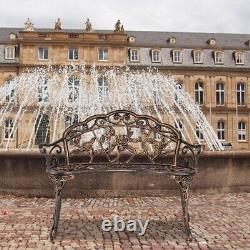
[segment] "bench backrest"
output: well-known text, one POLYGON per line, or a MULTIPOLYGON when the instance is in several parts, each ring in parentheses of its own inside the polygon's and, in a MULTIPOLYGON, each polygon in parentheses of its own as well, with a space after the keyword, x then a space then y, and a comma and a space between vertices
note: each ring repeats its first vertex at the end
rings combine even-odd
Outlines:
POLYGON ((153 117, 144 115, 139 115, 127 110, 118 110, 102 115, 94 115, 81 122, 72 125, 65 130, 63 136, 63 140, 66 159, 66 164, 70 164, 74 155, 78 155, 85 156, 85 163, 92 164, 99 162, 113 164, 123 164, 140 163, 143 157, 143 162, 167 164, 176 165, 178 155, 181 141, 181 135, 179 131, 171 125, 162 123, 153 117))

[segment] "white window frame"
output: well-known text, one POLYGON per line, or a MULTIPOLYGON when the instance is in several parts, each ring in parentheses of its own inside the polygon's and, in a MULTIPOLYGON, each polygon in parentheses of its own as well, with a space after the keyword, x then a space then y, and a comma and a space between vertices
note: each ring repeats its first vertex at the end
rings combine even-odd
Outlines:
POLYGON ((180 50, 173 50, 172 55, 173 64, 174 63, 182 63, 182 51, 180 50))
POLYGON ((98 51, 98 61, 108 61, 109 55, 108 56, 109 52, 108 48, 99 48, 98 51))
POLYGON ((198 137, 200 141, 204 141, 204 135, 200 128, 197 126, 196 127, 196 136, 198 137))
POLYGON ((5 47, 5 59, 8 60, 14 60, 15 58, 15 47, 13 46, 9 46, 5 47))
POLYGON ((107 79, 103 76, 102 76, 98 78, 98 92, 101 103, 102 102, 108 98, 109 89, 109 85, 107 79))
POLYGON ((14 138, 14 123, 13 119, 9 118, 10 119, 6 119, 4 122, 4 139, 11 140, 14 138), (8 135, 8 137, 5 136, 8 135))
POLYGON ((49 57, 49 52, 47 47, 39 47, 38 50, 38 60, 45 61, 47 61, 49 57), (47 58, 45 58, 45 50, 47 50, 47 58), (42 57, 40 57, 40 50, 42 50, 42 57))
POLYGON ((68 102, 70 103, 74 103, 79 101, 80 89, 80 80, 77 76, 73 75, 68 78, 68 102))
POLYGON ((14 99, 15 91, 13 87, 10 91, 9 89, 11 85, 12 79, 9 79, 5 81, 5 87, 6 91, 5 100, 7 102, 14 102, 14 99), (9 90, 10 92, 8 95, 9 90))
POLYGON ((215 64, 224 64, 224 52, 222 51, 215 51, 214 54, 214 60, 215 64))
POLYGON ((200 81, 197 81, 195 84, 195 102, 200 105, 204 105, 204 99, 205 95, 204 90, 204 83, 200 81), (199 98, 196 98, 196 94, 197 96, 199 98), (202 99, 201 97, 202 94, 202 99))
POLYGON ((239 121, 238 124, 238 141, 241 142, 245 142, 247 141, 247 137, 246 122, 244 121, 239 121))
POLYGON ((49 97, 48 84, 48 79, 46 78, 42 78, 38 79, 38 89, 37 87, 38 95, 38 103, 45 103, 49 101, 49 97))
POLYGON ((225 104, 225 83, 223 82, 217 82, 216 85, 216 105, 219 106, 224 106, 225 104))
POLYGON ((235 52, 235 64, 238 65, 243 65, 245 62, 245 56, 244 52, 235 52))
POLYGON ((238 106, 242 106, 246 104, 246 84, 243 82, 238 82, 236 86, 236 101, 238 106), (239 89, 238 87, 239 85, 239 89))
POLYGON ((161 51, 158 49, 153 49, 151 52, 151 60, 153 63, 157 63, 161 62, 161 51))
POLYGON ((79 52, 78 48, 69 48, 68 51, 68 60, 71 61, 78 61, 79 59, 79 52), (70 59, 71 50, 73 54, 73 57, 71 58, 70 59))
POLYGON ((223 120, 219 120, 217 124, 217 136, 220 141, 225 141, 226 139, 226 132, 225 121, 223 120))
POLYGON ((139 49, 131 49, 129 50, 130 62, 138 62, 141 60, 139 59, 140 57, 139 49))
POLYGON ((195 64, 202 64, 204 59, 203 52, 204 51, 199 50, 195 50, 193 53, 193 59, 195 64))

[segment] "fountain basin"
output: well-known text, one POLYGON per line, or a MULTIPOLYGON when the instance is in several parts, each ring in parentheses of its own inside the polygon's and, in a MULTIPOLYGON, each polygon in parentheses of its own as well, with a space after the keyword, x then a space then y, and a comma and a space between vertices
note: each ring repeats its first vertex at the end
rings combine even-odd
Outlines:
MULTIPOLYGON (((153 175, 149 175, 141 173, 87 173, 89 174, 77 176, 74 180, 68 182, 64 190, 64 197, 72 197, 76 198, 83 197, 98 197, 117 196, 121 197, 138 196, 161 196, 179 191, 175 181, 166 176, 153 175)), ((214 152, 206 151, 199 159, 198 172, 195 176, 191 189, 192 192, 201 193, 219 192, 246 191, 250 192, 250 152, 229 151, 219 152, 214 152)), ((24 196, 47 197, 54 197, 52 182, 49 180, 45 170, 45 157, 38 152, 32 151, 28 152, 12 151, 2 151, 0 154, 0 194, 20 195, 24 196)))

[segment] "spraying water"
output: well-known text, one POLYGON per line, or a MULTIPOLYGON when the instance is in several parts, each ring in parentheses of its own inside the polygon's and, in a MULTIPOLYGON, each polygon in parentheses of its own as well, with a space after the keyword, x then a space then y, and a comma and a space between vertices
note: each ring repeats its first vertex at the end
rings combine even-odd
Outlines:
POLYGON ((75 122, 83 120, 91 115, 104 113, 119 109, 128 109, 140 114, 146 114, 154 116, 163 122, 170 123, 180 130, 184 139, 192 143, 196 142, 205 144, 209 150, 224 150, 216 134, 197 104, 193 100, 189 94, 182 89, 180 84, 172 77, 154 70, 145 70, 135 71, 128 68, 101 68, 70 65, 72 66, 42 67, 27 70, 0 88, 0 124, 3 124, 4 132, 1 147, 5 149, 22 149, 31 150, 37 148, 37 144, 56 140, 60 138, 65 128, 75 122), (203 139, 197 136, 197 128, 203 139))

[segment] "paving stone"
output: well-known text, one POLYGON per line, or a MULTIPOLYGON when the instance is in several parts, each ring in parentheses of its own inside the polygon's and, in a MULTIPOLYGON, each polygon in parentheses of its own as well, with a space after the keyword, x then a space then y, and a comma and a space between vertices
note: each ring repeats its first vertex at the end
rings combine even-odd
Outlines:
POLYGON ((96 249, 151 249, 155 250, 162 249, 233 249, 250 249, 250 193, 238 193, 236 194, 196 195, 190 195, 189 207, 191 223, 192 241, 186 241, 183 227, 182 216, 179 197, 152 197, 130 198, 102 198, 80 199, 69 199, 63 200, 61 216, 57 236, 53 245, 49 240, 49 231, 51 227, 54 202, 52 199, 40 198, 32 198, 5 196, 0 196, 0 249, 96 249), (136 219, 149 220, 149 225, 144 236, 140 236, 135 232, 115 232, 113 227, 110 232, 103 232, 101 228, 102 219, 108 219, 112 221, 115 215, 124 220, 136 219))

